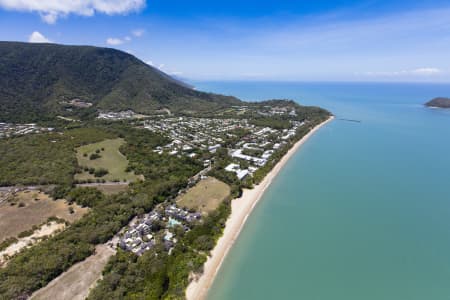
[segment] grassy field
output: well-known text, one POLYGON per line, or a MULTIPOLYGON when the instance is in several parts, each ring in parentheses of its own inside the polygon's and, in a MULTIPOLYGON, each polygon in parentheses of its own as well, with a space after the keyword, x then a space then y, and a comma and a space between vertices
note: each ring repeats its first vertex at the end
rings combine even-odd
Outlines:
POLYGON ((134 172, 125 172, 128 165, 128 160, 124 155, 120 153, 119 148, 125 143, 124 139, 109 139, 104 141, 83 146, 77 148, 77 158, 79 166, 83 167, 99 169, 102 168, 108 170, 108 174, 101 177, 96 177, 88 172, 84 171, 82 173, 74 175, 76 180, 90 180, 103 179, 109 182, 114 181, 125 181, 132 182, 137 180, 143 176, 134 175, 134 172), (93 154, 97 154, 101 157, 99 158, 91 160, 90 157, 93 154))
POLYGON ((84 187, 93 187, 99 190, 105 194, 106 195, 113 195, 128 190, 128 184, 124 183, 109 183, 111 184, 105 183, 107 184, 83 184, 78 186, 84 187))
POLYGON ((108 185, 101 185, 95 186, 95 187, 106 195, 112 195, 117 194, 121 192, 125 191, 128 189, 128 185, 123 185, 112 184, 108 185))
POLYGON ((179 196, 177 200, 177 204, 181 207, 185 207, 189 209, 194 209, 200 211, 204 214, 206 214, 216 209, 224 199, 230 195, 230 187, 226 184, 212 177, 207 178, 202 180, 184 194, 179 196))
POLYGON ((6 201, 0 204, 0 242, 10 237, 16 237, 20 233, 31 229, 35 225, 39 225, 45 222, 49 217, 53 216, 64 219, 70 222, 80 219, 89 210, 86 208, 82 208, 73 203, 71 207, 75 210, 73 214, 70 214, 68 205, 65 200, 60 200, 54 201, 52 198, 45 194, 37 191, 23 191, 18 193, 17 193, 12 201, 6 201), (10 204, 14 202, 14 206, 10 204))

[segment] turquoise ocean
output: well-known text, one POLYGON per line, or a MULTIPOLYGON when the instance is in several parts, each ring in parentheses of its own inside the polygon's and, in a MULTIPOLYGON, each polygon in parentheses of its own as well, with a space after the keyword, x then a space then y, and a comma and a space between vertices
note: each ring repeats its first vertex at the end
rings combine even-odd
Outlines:
POLYGON ((194 83, 198 89, 234 95, 246 100, 281 98, 293 99, 301 104, 320 106, 330 110, 338 118, 317 133, 294 155, 269 188, 250 216, 241 234, 226 259, 208 295, 208 300, 240 300, 289 299, 324 300, 435 300, 450 299, 450 111, 425 108, 423 103, 437 96, 450 96, 450 85, 437 84, 318 83, 223 82, 194 83), (339 120, 340 118, 361 120, 361 124, 339 120))

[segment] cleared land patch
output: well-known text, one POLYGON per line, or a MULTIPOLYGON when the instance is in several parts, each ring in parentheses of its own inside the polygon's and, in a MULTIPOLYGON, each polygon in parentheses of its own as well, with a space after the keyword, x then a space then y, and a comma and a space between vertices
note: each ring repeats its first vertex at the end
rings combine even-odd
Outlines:
POLYGON ((104 180, 108 182, 121 181, 132 182, 142 178, 142 176, 137 175, 132 171, 127 173, 128 162, 127 158, 118 149, 125 143, 124 139, 119 138, 117 139, 109 139, 104 141, 83 146, 76 148, 78 164, 81 168, 81 173, 75 174, 75 180, 81 182, 90 180, 90 181, 95 182, 98 180, 104 180), (106 174, 98 173, 101 170, 107 170, 106 174))
POLYGON ((79 219, 88 212, 88 208, 83 208, 75 204, 69 206, 65 200, 54 200, 46 194, 38 191, 22 191, 15 194, 13 198, 8 201, 0 202, 0 242, 8 238, 16 237, 21 233, 25 231, 31 230, 34 226, 38 226, 46 222, 48 218, 54 216, 70 222, 73 222, 79 219), (69 207, 72 207, 73 213, 69 212, 69 207))
POLYGON ((204 214, 206 214, 214 210, 229 196, 231 191, 228 185, 212 177, 207 177, 209 178, 204 179, 199 182, 193 187, 188 190, 185 194, 180 195, 177 199, 177 203, 180 207, 184 207, 200 211, 204 214))
POLYGON ((54 221, 52 221, 43 225, 29 236, 23 237, 19 239, 14 243, 9 246, 5 249, 0 252, 0 268, 4 262, 7 261, 7 257, 11 257, 12 256, 24 248, 32 245, 38 242, 44 238, 52 235, 64 229, 67 226, 63 223, 59 223, 54 221))
POLYGON ((104 268, 110 257, 115 254, 115 251, 106 245, 100 245, 96 247, 96 253, 85 260, 74 265, 67 271, 52 281, 45 287, 33 294, 30 299, 37 300, 55 299, 62 300, 84 300, 88 295, 91 288, 95 287, 96 282, 100 279, 104 268))

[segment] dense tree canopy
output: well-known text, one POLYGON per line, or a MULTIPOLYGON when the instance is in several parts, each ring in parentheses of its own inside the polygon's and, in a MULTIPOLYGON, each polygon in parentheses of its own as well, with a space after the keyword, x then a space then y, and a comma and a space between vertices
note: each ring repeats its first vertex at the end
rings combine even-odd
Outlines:
POLYGON ((142 113, 152 113, 162 108, 167 108, 174 112, 194 112, 209 111, 241 103, 236 98, 200 92, 195 90, 148 65, 129 54, 118 50, 85 46, 68 46, 52 44, 36 44, 9 42, 0 42, 0 121, 19 122, 41 121, 53 118, 58 115, 74 115, 80 118, 92 118, 97 109, 117 111, 130 109, 142 113), (74 99, 78 99, 94 104, 90 107, 84 108, 64 104, 74 99))
POLYGON ((0 181, 0 186, 20 184, 71 184, 76 169, 77 163, 75 152, 75 148, 82 145, 96 142, 116 136, 115 134, 99 128, 79 128, 58 133, 33 134, 20 137, 4 139, 0 139, 0 181))
MULTIPOLYGON (((7 266, 0 270, 0 299, 19 299, 46 285, 50 281, 76 263, 93 254, 95 245, 106 242, 136 215, 149 211, 157 204, 169 197, 175 197, 179 189, 187 185, 188 178, 198 172, 202 167, 192 161, 166 155, 159 155, 152 152, 154 146, 165 140, 160 136, 147 131, 128 129, 124 129, 119 126, 111 128, 109 133, 103 132, 105 136, 112 134, 123 135, 129 144, 123 150, 132 165, 151 179, 141 182, 133 183, 129 191, 118 195, 106 196, 91 188, 72 188, 66 185, 56 188, 53 194, 59 198, 66 197, 70 201, 74 201, 83 206, 88 206, 92 208, 90 212, 63 232, 49 239, 23 251, 10 260, 7 266)), ((76 130, 80 134, 84 131, 76 130)), ((76 134, 72 134, 75 140, 76 134)), ((91 131, 87 129, 86 134, 91 131)))

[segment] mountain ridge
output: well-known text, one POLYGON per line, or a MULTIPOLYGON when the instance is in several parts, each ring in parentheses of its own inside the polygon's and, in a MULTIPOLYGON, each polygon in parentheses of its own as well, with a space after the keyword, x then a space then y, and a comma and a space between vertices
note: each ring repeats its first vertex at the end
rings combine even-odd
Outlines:
POLYGON ((67 108, 61 102, 77 99, 92 103, 92 110, 106 110, 117 111, 130 109, 138 113, 153 114, 162 109, 168 109, 173 112, 193 114, 205 111, 211 111, 243 103, 237 98, 198 91, 127 53, 116 49, 90 46, 75 46, 55 44, 37 44, 17 42, 0 42, 0 121, 32 121, 55 117, 66 112, 67 108))

